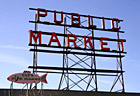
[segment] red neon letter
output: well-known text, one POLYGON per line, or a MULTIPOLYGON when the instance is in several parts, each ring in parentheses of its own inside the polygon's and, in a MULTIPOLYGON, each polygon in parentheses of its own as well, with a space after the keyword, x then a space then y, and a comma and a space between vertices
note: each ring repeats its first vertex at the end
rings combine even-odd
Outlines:
POLYGON ((123 42, 127 42, 126 41, 125 39, 119 39, 117 40, 121 42, 121 51, 124 51, 123 42))
POLYGON ((86 36, 84 36, 84 48, 86 48, 86 44, 89 43, 91 48, 94 49, 93 45, 91 41, 92 36, 89 37, 87 41, 86 38, 86 36))
POLYGON ((62 46, 61 45, 59 41, 55 32, 53 32, 50 40, 48 45, 50 46, 52 42, 57 42, 58 46, 62 46), (55 37, 55 39, 52 38, 55 37))
POLYGON ((102 28, 105 29, 105 24, 104 17, 102 17, 102 28))
POLYGON ((47 10, 43 9, 37 9, 37 21, 40 21, 40 18, 38 17, 43 17, 47 16, 47 10), (40 14, 40 10, 41 11, 45 12, 45 14, 40 14))
POLYGON ((30 32, 30 39, 29 43, 32 44, 32 38, 33 38, 35 43, 37 43, 37 39, 39 38, 39 44, 41 44, 41 32, 40 30, 35 38, 35 36, 32 30, 28 31, 30 32))
POLYGON ((101 37, 100 40, 101 46, 101 50, 110 50, 110 48, 104 48, 103 45, 107 45, 108 43, 107 42, 103 42, 103 40, 108 40, 110 38, 105 38, 101 37))
POLYGON ((72 34, 67 34, 67 46, 70 47, 70 42, 73 42, 75 47, 77 47, 76 43, 77 37, 76 35, 72 34), (74 39, 70 39, 70 37, 74 37, 74 39))
POLYGON ((57 21, 56 18, 56 10, 54 10, 54 21, 55 23, 59 23, 59 24, 63 22, 63 12, 61 10, 61 21, 57 21))
POLYGON ((71 13, 71 24, 73 25, 80 26, 80 15, 75 13, 71 13), (77 16, 77 18, 74 18, 74 16, 77 16), (74 23, 74 21, 77 21, 77 23, 74 23))
POLYGON ((88 15, 88 27, 92 28, 96 28, 96 25, 90 25, 90 15, 88 15))
POLYGON ((112 21, 112 29, 115 30, 120 30, 121 27, 119 27, 115 28, 114 25, 114 21, 118 22, 119 24, 120 20, 119 19, 113 18, 112 21))

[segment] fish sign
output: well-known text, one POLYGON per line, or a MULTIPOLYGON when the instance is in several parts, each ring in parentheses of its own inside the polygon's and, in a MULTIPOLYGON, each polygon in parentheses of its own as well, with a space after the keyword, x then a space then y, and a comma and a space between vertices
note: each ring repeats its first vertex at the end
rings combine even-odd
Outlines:
POLYGON ((22 73, 17 73, 10 75, 7 79, 10 81, 18 83, 27 84, 32 83, 36 83, 37 84, 41 82, 48 83, 46 79, 47 73, 41 76, 40 76, 37 74, 31 73, 31 71, 25 71, 22 73))

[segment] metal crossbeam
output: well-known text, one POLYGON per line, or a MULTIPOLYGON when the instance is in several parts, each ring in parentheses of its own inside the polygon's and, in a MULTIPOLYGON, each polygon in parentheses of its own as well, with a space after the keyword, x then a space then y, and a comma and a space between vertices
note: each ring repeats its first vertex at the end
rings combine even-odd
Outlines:
POLYGON ((96 69, 90 69, 76 68, 67 68, 59 67, 55 67, 41 66, 33 67, 35 66, 30 66, 27 68, 35 68, 40 69, 53 70, 68 70, 77 71, 81 71, 94 72, 108 73, 122 73, 126 71, 114 70, 108 70, 98 69, 94 70, 96 69))

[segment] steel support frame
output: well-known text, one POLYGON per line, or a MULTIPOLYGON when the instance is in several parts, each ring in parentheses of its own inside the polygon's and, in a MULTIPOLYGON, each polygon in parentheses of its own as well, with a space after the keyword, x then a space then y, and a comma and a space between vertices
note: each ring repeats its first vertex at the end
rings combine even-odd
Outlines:
MULTIPOLYGON (((92 81, 93 79, 96 84, 95 85, 97 86, 97 77, 95 80, 93 78, 95 75, 96 78, 96 71, 94 75, 94 76, 92 75, 93 76, 87 75, 86 77, 82 78, 78 75, 80 74, 73 74, 79 78, 79 80, 77 81, 73 81, 73 80, 69 78, 69 73, 74 73, 71 69, 71 72, 68 71, 68 69, 65 73, 64 70, 61 76, 60 83, 58 88, 59 90, 64 89, 62 90, 66 89, 64 90, 70 90, 76 86, 78 86, 81 90, 85 91, 85 90, 87 91, 89 86, 91 86, 93 89, 91 89, 97 91, 97 87, 96 88, 91 85, 90 85, 91 79, 92 81), (82 81, 86 83, 87 84, 87 88, 85 89, 84 89, 78 85, 81 81, 82 83, 82 81), (67 86, 63 88, 61 88, 63 83, 64 83, 64 79, 65 81, 67 86), (90 76, 88 83, 87 81, 85 81, 85 78, 89 77, 90 76), (71 81, 71 84, 68 82, 71 81)), ((68 54, 63 54, 63 68, 70 68, 76 66, 74 65, 79 65, 80 67, 84 67, 81 65, 80 66, 80 62, 82 62, 92 68, 93 68, 93 64, 91 61, 91 65, 90 65, 85 62, 87 60, 83 60, 88 56, 86 56, 83 58, 78 57, 76 54, 73 54, 74 57, 79 59, 79 61, 77 62, 73 59, 68 56, 68 54), (68 60, 70 60, 74 62, 75 63, 70 66, 68 64, 68 60)), ((66 33, 72 34, 72 32, 70 32, 67 28, 67 26, 64 26, 64 34, 68 34, 66 33)), ((65 18, 64 21, 65 19, 64 23, 65 21, 64 25, 66 25, 66 18, 70 18, 66 15, 65 14, 65 18)), ((66 43, 65 44, 66 39, 65 41, 66 38, 64 36, 64 41, 63 45, 64 44, 63 46, 67 46, 65 45, 66 43)), ((78 39, 77 43, 80 42, 84 43, 79 39, 77 38, 78 39)), ((63 50, 69 51, 67 49, 67 48, 63 50)), ((91 59, 92 61, 92 57, 91 55, 91 59)), ((79 47, 82 45, 78 46, 79 47)), ((86 69, 85 66, 84 68, 86 69)), ((94 68, 96 69, 95 66, 94 68)), ((92 72, 90 73, 93 74, 92 72)), ((86 51, 85 52, 86 54, 86 51)))
MULTIPOLYGON (((115 91, 116 92, 125 92, 124 81, 123 72, 119 73, 121 74, 117 73, 116 74, 117 76, 115 78, 111 88, 110 91, 111 93, 113 90, 113 89, 117 83, 118 82, 120 82, 122 89, 115 91)), ((123 70, 122 63, 122 58, 120 57, 116 57, 116 68, 117 70, 121 70, 122 71, 123 70)), ((117 50, 121 51, 121 49, 120 42, 117 42, 117 50)), ((119 34, 119 32, 117 32, 117 39, 120 39, 119 34)), ((118 27, 118 22, 116 22, 116 27, 118 27)), ((121 53, 116 53, 120 56, 121 56, 121 53)))
MULTIPOLYGON (((78 73, 75 72, 71 70, 61 70, 63 71, 61 76, 60 83, 59 82, 58 90, 74 90, 72 89, 76 86, 79 87, 80 90, 85 91, 98 91, 98 82, 97 77, 98 75, 96 71, 94 72, 90 72, 89 74, 85 74, 85 76, 83 77, 78 73), (69 77, 70 74, 72 74, 79 78, 80 79, 76 81, 69 77), (84 88, 78 83, 83 82, 88 85, 84 88), (66 85, 65 87, 61 86, 65 83, 66 83, 66 85), (88 81, 84 80, 87 78, 88 78, 88 81), (93 88, 89 90, 89 87, 93 88)), ((69 52, 71 50, 75 50, 73 49, 68 50, 68 48, 66 46, 66 34, 71 34, 73 33, 69 30, 71 27, 72 26, 67 26, 67 22, 66 21, 68 17, 66 13, 65 15, 64 24, 64 34, 63 47, 64 45, 63 51, 67 52, 68 53, 63 53, 63 61, 62 68, 74 68, 74 66, 79 65, 79 67, 86 69, 92 69, 96 70, 96 55, 92 56, 84 55, 86 56, 82 58, 78 56, 79 55, 73 53, 72 55, 79 60, 77 61, 73 58, 69 57, 68 51, 69 52), (74 62, 75 63, 70 66, 69 64, 69 60, 74 62), (91 59, 91 63, 89 64, 85 62, 88 60, 91 59), (81 62, 85 64, 88 68, 80 64, 81 62)), ((117 63, 117 70, 121 70, 122 72, 120 73, 116 73, 114 81, 110 90, 110 92, 112 92, 114 88, 118 81, 119 83, 120 81, 122 89, 121 89, 117 91, 125 92, 124 83, 123 72, 122 63, 122 57, 120 47, 120 42, 117 43, 119 53, 116 54, 120 56, 121 57, 116 57, 117 63)), ((37 43, 35 47, 34 45, 33 66, 33 73, 38 74, 36 73, 40 71, 37 70, 37 43)), ((88 35, 87 36, 91 35, 94 39, 94 31, 93 29, 89 29, 87 28, 91 33, 88 35)), ((37 31, 37 24, 36 19, 35 20, 35 31, 37 31)), ((77 38, 78 40, 77 44, 79 42, 83 43, 82 40, 77 38)), ((117 39, 119 39, 119 33, 121 32, 117 32, 117 39)), ((93 54, 96 54, 94 50, 90 52, 93 54)), ((94 40, 93 38, 92 43, 93 41, 93 45, 95 48, 94 40)), ((93 18, 91 18, 91 21, 93 25, 93 18)), ((87 50, 85 50, 83 51, 86 53, 87 50)), ((117 25, 115 26, 118 26, 118 22, 117 25)), ((37 88, 37 87, 38 86, 34 87, 37 88)), ((81 24, 83 23, 82 21, 81 24)), ((80 44, 79 47, 81 46, 80 44)))
MULTIPOLYGON (((37 65, 37 51, 34 51, 33 54, 33 67, 34 65, 33 72, 35 74, 37 74, 37 67, 36 69, 37 65)), ((30 89, 37 89, 37 85, 36 83, 33 87, 33 84, 30 84, 30 89)), ((37 50, 37 43, 35 43, 34 50, 37 50)), ((37 23, 35 23, 35 31, 37 31, 37 23)), ((35 14, 35 21, 37 21, 37 14, 35 14)))

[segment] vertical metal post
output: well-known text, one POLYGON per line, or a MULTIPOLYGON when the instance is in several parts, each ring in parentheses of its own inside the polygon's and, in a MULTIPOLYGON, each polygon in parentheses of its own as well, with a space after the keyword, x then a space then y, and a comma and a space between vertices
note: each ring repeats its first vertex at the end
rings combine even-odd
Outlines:
POLYGON ((10 89, 9 96, 12 96, 13 85, 13 81, 10 86, 10 89))
MULTIPOLYGON (((35 55, 35 60, 34 67, 37 67, 37 52, 36 50, 35 55)), ((37 24, 36 22, 35 25, 35 31, 37 31, 37 24)), ((37 74, 37 68, 35 68, 34 71, 35 74, 37 74)), ((36 13, 35 20, 37 22, 37 15, 36 13)), ((37 46, 36 45, 35 48, 37 51, 37 46)), ((37 44, 37 43, 36 42, 36 44, 37 44)))
MULTIPOLYGON (((37 74, 37 67, 36 69, 37 65, 37 51, 34 51, 33 56, 33 64, 34 68, 33 69, 33 73, 37 74)), ((37 24, 36 22, 35 25, 35 31, 37 31, 37 24)), ((35 14, 35 21, 37 22, 37 14, 35 14)), ((37 50, 37 46, 34 46, 34 49, 37 50)), ((37 85, 36 83, 34 88, 37 89, 37 85)), ((30 86, 30 89, 32 89, 32 83, 30 86)), ((36 42, 35 44, 37 44, 36 42)))
POLYGON ((28 82, 27 85, 27 91, 26 96, 28 96, 28 82))
POLYGON ((13 81, 10 86, 10 89, 13 89, 13 81))
MULTIPOLYGON (((95 81, 95 89, 93 90, 98 91, 97 80, 97 76, 96 71, 94 73, 94 77, 93 75, 90 75, 89 83, 88 84, 86 90, 88 90, 88 88, 93 78, 94 79, 95 77, 94 83, 95 81)), ((92 70, 94 65, 94 67, 95 71, 96 69, 96 60, 95 55, 93 56, 91 56, 91 68, 92 70)), ((94 38, 94 30, 92 28, 91 34, 92 32, 92 37, 94 38)), ((95 49, 95 45, 94 40, 93 38, 92 40, 93 44, 93 45, 95 49)), ((91 18, 92 26, 93 24, 93 18, 91 18)), ((92 51, 93 54, 95 54, 95 51, 92 51)), ((91 74, 93 73, 92 71, 91 74)))
MULTIPOLYGON (((122 83, 121 81, 122 85, 122 92, 125 92, 124 84, 123 73, 120 73, 122 78, 121 77, 122 83)), ((122 64, 121 52, 120 54, 119 52, 119 57, 120 55, 119 59, 119 63, 121 71, 123 71, 122 64)), ((120 52, 121 51, 120 46, 120 42, 118 41, 117 43, 119 51, 120 52)), ((119 32, 117 32, 117 39, 119 39, 119 32)), ((118 20, 116 23, 116 27, 118 27, 118 20)), ((117 57, 117 59, 118 59, 118 58, 117 57)))
POLYGON ((43 82, 41 82, 41 96, 43 96, 43 82))
MULTIPOLYGON (((96 71, 94 72, 95 76, 94 74, 95 78, 95 87, 96 87, 95 91, 98 91, 97 80, 97 76, 96 71)), ((95 54, 94 57, 92 58, 94 66, 95 71, 96 69, 96 59, 95 54)), ((92 37, 94 38, 94 30, 92 28, 92 37)), ((94 39, 93 40, 93 45, 95 49, 95 46, 94 39)), ((92 21, 92 26, 93 24, 93 18, 91 19, 92 21)), ((95 52, 94 50, 93 53, 94 55, 95 53, 95 52)), ((93 66, 92 64, 91 67, 93 66)))
MULTIPOLYGON (((59 85, 58 89, 60 90, 61 87, 63 82, 63 78, 67 77, 65 78, 67 78, 66 81, 67 86, 67 90, 69 90, 69 83, 68 70, 65 72, 67 72, 66 76, 67 75, 66 77, 63 69, 63 73, 62 73, 59 85)), ((63 53, 63 68, 65 68, 65 65, 67 69, 68 67, 68 54, 63 53)), ((66 26, 66 16, 65 14, 64 23, 64 33, 63 46, 66 47, 66 39, 65 41, 66 38, 65 34, 67 34, 67 30, 65 24, 66 26)), ((63 51, 67 51, 67 48, 63 48, 63 51)))
MULTIPOLYGON (((95 72, 94 71, 95 80, 95 84, 96 88, 95 91, 98 91, 97 80, 97 76, 96 71, 95 72)), ((94 66, 95 71, 96 70, 96 63, 96 58, 94 54, 93 58, 92 58, 94 66)), ((92 37, 94 37, 93 28, 92 30, 92 37)), ((95 49, 95 47, 94 40, 93 41, 93 45, 95 49)), ((95 52, 95 51, 92 52, 95 54, 95 52)), ((92 64, 91 68, 93 66, 92 64)))
MULTIPOLYGON (((116 65, 118 71, 119 69, 120 67, 120 69, 122 72, 122 73, 118 74, 117 72, 116 76, 117 75, 115 79, 112 87, 110 91, 111 92, 118 81, 119 79, 122 87, 122 89, 117 91, 120 91, 125 92, 124 84, 123 73, 122 63, 121 52, 120 46, 120 42, 118 40, 117 45, 117 51, 118 49, 120 53, 116 53, 120 56, 118 57, 116 57, 117 63, 117 67, 116 65), (120 79, 121 77, 121 81, 120 79)), ((117 39, 119 39, 119 32, 117 32, 117 39)), ((118 22, 116 22, 116 26, 118 29, 118 22)))
MULTIPOLYGON (((35 60, 34 67, 37 67, 37 51, 35 51, 35 60)), ((37 31, 37 24, 36 22, 35 25, 35 31, 37 31)), ((37 74, 37 68, 35 68, 34 71, 35 74, 37 74)), ((37 84, 35 84, 35 89, 37 89, 37 84)), ((37 13, 35 19, 36 21, 37 22, 37 13)), ((37 50, 37 46, 35 46, 35 50, 37 50)))
MULTIPOLYGON (((67 85, 67 89, 65 90, 69 90, 69 74, 67 69, 66 71, 66 79, 67 77, 66 81, 67 85)), ((70 67, 68 65, 68 54, 66 53, 66 57, 65 55, 66 59, 65 57, 66 61, 66 68, 70 67)), ((67 29, 66 26, 64 32, 65 30, 65 34, 67 34, 67 29)), ((65 26, 66 24, 66 14, 65 16, 65 26)), ((68 51, 68 49, 66 47, 66 52, 69 52, 68 51)), ((65 37, 65 39, 66 39, 66 38, 65 37)))

